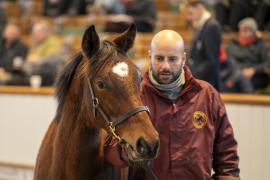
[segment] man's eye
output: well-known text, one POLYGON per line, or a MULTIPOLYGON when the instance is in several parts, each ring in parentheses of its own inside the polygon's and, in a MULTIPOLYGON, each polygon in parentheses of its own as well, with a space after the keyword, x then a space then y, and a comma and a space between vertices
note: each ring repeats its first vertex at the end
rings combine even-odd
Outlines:
POLYGON ((177 58, 173 57, 174 58, 169 58, 170 63, 171 62, 173 62, 177 61, 177 58))
POLYGON ((161 57, 156 57, 156 60, 161 61, 164 59, 161 57))
POLYGON ((103 89, 108 87, 106 83, 107 82, 101 81, 103 80, 98 80, 97 83, 98 88, 103 89))

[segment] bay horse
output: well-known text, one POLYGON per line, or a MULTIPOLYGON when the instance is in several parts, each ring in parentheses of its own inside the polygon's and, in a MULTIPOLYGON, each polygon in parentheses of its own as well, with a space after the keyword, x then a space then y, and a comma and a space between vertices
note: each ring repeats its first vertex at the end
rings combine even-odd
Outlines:
POLYGON ((128 147, 128 159, 132 162, 139 162, 148 159, 153 159, 157 154, 159 146, 159 141, 158 134, 151 123, 148 114, 148 109, 142 103, 140 98, 139 87, 141 79, 139 72, 135 65, 127 58, 126 53, 133 45, 136 34, 136 27, 133 23, 127 30, 112 40, 103 40, 101 41, 93 25, 87 28, 83 35, 81 47, 82 51, 77 54, 75 58, 68 63, 58 77, 56 84, 56 95, 58 102, 58 106, 56 114, 49 127, 43 140, 38 155, 34 175, 34 180, 68 180, 115 179, 119 178, 115 175, 116 168, 104 160, 104 147, 106 134, 118 140, 124 147, 128 147))

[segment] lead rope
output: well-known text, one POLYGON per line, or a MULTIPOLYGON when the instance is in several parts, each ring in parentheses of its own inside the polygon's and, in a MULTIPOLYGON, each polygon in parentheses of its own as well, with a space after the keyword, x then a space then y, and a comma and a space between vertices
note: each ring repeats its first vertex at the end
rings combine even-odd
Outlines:
MULTIPOLYGON (((143 168, 146 173, 146 174, 149 178, 149 180, 157 180, 156 176, 155 175, 149 165, 149 161, 147 160, 140 162, 129 161, 131 160, 128 161, 128 166, 135 167, 135 168, 139 168, 139 167, 143 168)), ((132 149, 132 147, 127 143, 124 142, 126 141, 122 141, 120 144, 122 148, 126 150, 127 151, 131 151, 132 149)), ((130 153, 127 152, 128 156, 130 156, 130 153)), ((129 157, 128 159, 130 159, 129 157)))

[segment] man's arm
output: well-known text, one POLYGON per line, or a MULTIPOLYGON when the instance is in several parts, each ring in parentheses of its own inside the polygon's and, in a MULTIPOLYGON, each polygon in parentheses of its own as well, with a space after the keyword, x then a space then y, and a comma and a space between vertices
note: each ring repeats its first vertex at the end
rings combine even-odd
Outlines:
POLYGON ((237 141, 235 140, 232 127, 228 119, 224 104, 223 103, 220 97, 216 92, 215 95, 213 103, 215 112, 217 112, 217 118, 215 122, 215 128, 216 134, 213 152, 213 167, 215 174, 213 175, 213 179, 216 180, 239 180, 239 175, 240 171, 238 166, 239 164, 239 158, 237 154, 237 141))

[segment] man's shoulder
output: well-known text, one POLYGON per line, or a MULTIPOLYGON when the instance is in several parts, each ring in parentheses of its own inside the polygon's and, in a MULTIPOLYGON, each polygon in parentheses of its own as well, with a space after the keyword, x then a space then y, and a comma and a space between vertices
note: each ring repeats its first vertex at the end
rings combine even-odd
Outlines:
POLYGON ((201 91, 206 94, 218 94, 218 92, 211 84, 206 81, 198 79, 195 79, 195 80, 201 87, 201 91))
POLYGON ((216 19, 211 17, 206 23, 204 27, 205 29, 205 31, 213 31, 222 32, 222 28, 220 24, 216 19))

